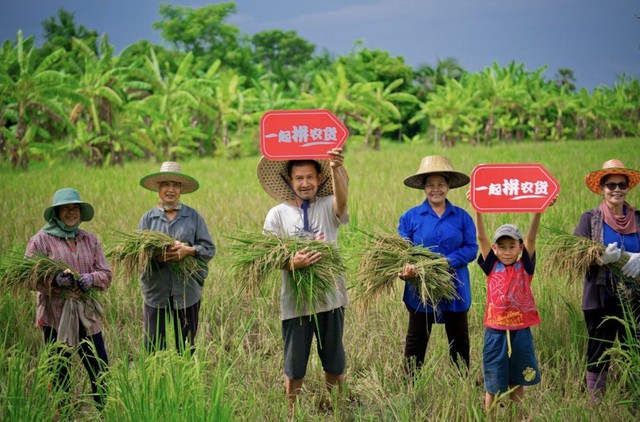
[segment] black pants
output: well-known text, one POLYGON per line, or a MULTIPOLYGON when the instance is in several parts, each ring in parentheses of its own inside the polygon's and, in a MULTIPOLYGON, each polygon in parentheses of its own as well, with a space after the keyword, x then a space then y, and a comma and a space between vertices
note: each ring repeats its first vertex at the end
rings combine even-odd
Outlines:
MULTIPOLYGON (((633 328, 625 328, 624 322, 608 317, 615 317, 624 320, 624 312, 621 303, 613 297, 610 301, 606 302, 605 307, 593 310, 583 310, 588 333, 587 352, 587 371, 595 373, 603 373, 609 370, 610 358, 604 353, 611 348, 617 335, 618 339, 625 349, 629 344, 627 331, 633 328)), ((640 336, 638 332, 635 333, 637 347, 640 340, 640 336)), ((635 318, 638 323, 639 315, 636 309, 635 318)))
POLYGON ((173 321, 176 348, 181 354, 185 349, 185 344, 188 339, 190 346, 190 352, 194 351, 195 338, 198 326, 200 301, 191 306, 183 309, 176 309, 171 305, 167 308, 154 308, 144 303, 144 312, 145 344, 147 351, 152 352, 158 349, 166 349, 166 321, 168 319, 173 321))
MULTIPOLYGON (((81 342, 78 349, 78 353, 84 366, 88 373, 91 384, 92 396, 97 404, 103 405, 106 398, 104 381, 102 375, 108 368, 108 359, 103 339, 101 332, 87 337, 84 328, 80 323, 80 338, 81 342), (81 341, 85 339, 90 341, 81 341)), ((71 354, 61 347, 55 347, 56 352, 64 357, 57 361, 56 368, 55 387, 67 391, 71 388, 70 383, 68 365, 71 354)), ((44 326, 43 331, 45 344, 52 344, 56 342, 57 335, 57 331, 50 327, 44 326)))
MULTIPOLYGON (((409 321, 405 347, 405 369, 409 375, 413 376, 421 367, 424 361, 432 327, 435 321, 434 313, 428 313, 420 312, 407 308, 409 312, 409 321)), ((467 312, 443 312, 446 332, 449 344, 449 349, 450 357, 460 370, 465 370, 469 367, 470 359, 470 345, 467 312), (461 357, 464 363, 464 368, 460 367, 459 360, 461 357)))

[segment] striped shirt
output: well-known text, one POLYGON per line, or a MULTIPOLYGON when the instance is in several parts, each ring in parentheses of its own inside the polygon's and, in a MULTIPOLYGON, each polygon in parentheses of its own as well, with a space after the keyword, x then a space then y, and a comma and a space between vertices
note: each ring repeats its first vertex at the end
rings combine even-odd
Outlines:
MULTIPOLYGON (((76 251, 72 250, 69 240, 49 234, 41 230, 30 239, 26 251, 25 256, 29 257, 37 254, 41 254, 53 259, 65 262, 73 270, 80 274, 90 273, 93 278, 93 287, 104 291, 109 285, 112 278, 112 274, 99 241, 95 235, 80 229, 76 237, 76 251)), ((37 291, 36 326, 47 326, 59 331, 58 325, 61 317, 63 307, 66 299, 61 294, 62 288, 51 286, 53 279, 47 281, 47 285, 39 285, 37 291)), ((103 329, 99 317, 94 325, 85 330, 87 335, 95 335, 103 329)))

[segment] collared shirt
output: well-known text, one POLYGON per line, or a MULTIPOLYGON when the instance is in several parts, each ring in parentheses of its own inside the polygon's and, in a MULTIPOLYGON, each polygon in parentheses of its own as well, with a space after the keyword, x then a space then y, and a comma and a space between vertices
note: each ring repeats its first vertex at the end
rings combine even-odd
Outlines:
MULTIPOLYGON (((198 271, 187 280, 173 272, 168 263, 160 263, 154 260, 151 264, 151 270, 140 275, 141 290, 146 304, 155 308, 164 308, 169 306, 169 299, 173 301, 172 306, 177 309, 182 309, 192 306, 201 299, 203 285, 209 271, 206 267, 198 271)), ((205 222, 198 212, 192 208, 182 204, 173 220, 168 219, 164 211, 158 207, 153 208, 143 215, 138 224, 138 230, 150 230, 162 232, 177 240, 194 247, 196 251, 195 258, 207 264, 213 257, 216 251, 205 222)))
POLYGON ((456 285, 456 290, 460 298, 450 301, 441 301, 435 307, 423 305, 418 292, 410 283, 406 281, 403 300, 408 307, 419 312, 439 313, 443 311, 462 312, 468 310, 471 304, 471 293, 469 272, 467 264, 476 259, 478 249, 475 225, 470 215, 463 209, 453 205, 447 199, 445 212, 439 217, 426 199, 421 205, 412 208, 405 212, 400 218, 398 229, 399 235, 415 244, 430 248, 434 252, 444 255, 455 273, 453 280, 456 285))
POLYGON ((481 254, 477 261, 483 271, 487 276, 487 302, 485 310, 484 326, 499 330, 516 330, 526 328, 540 323, 540 317, 536 307, 533 295, 530 287, 535 268, 536 254, 530 257, 525 247, 521 257, 512 265, 505 266, 491 249, 484 260, 481 254))
MULTIPOLYGON (((349 218, 347 211, 338 219, 333 208, 333 195, 322 197, 317 197, 316 201, 312 202, 308 211, 309 231, 304 230, 303 210, 299 207, 288 203, 283 203, 272 208, 265 219, 264 231, 283 237, 321 238, 328 243, 337 243, 339 225, 348 224, 349 218)), ((282 270, 282 281, 280 307, 281 311, 281 321, 297 317, 310 315, 312 313, 307 304, 297 305, 289 277, 290 270, 282 270)), ((336 279, 336 288, 317 300, 314 304, 316 313, 324 312, 348 305, 348 297, 344 277, 336 279)))
MULTIPOLYGON (((103 290, 109 286, 112 278, 112 274, 99 241, 93 234, 80 229, 75 239, 76 243, 75 251, 71 250, 70 240, 52 235, 41 230, 29 240, 25 255, 29 257, 39 254, 64 262, 73 270, 80 274, 90 274, 93 279, 93 287, 103 290)), ((51 327, 58 331, 63 308, 66 300, 61 294, 64 289, 50 285, 53 280, 49 280, 45 285, 38 285, 36 317, 36 325, 51 327)), ((86 331, 88 335, 95 335, 103 329, 99 317, 86 331)))

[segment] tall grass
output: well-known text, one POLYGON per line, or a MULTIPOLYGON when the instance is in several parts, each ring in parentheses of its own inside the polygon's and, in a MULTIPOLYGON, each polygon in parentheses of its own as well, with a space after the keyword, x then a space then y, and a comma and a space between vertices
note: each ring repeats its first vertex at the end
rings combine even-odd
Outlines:
MULTIPOLYGON (((74 365, 71 417, 80 420, 285 420, 287 415, 282 374, 282 345, 279 315, 279 277, 273 277, 257 294, 247 297, 241 290, 242 281, 231 275, 230 237, 242 231, 260 232, 267 212, 275 203, 262 191, 256 177, 257 157, 236 160, 202 159, 182 163, 184 170, 199 180, 202 189, 181 199, 204 215, 219 252, 210 264, 210 274, 205 283, 195 357, 185 358, 170 350, 148 357, 143 350, 142 301, 138 284, 116 279, 102 297, 105 312, 103 333, 110 361, 108 377, 109 395, 104 410, 98 414, 87 397, 90 384, 76 354, 72 358, 74 365)), ((460 378, 450 361, 444 327, 435 325, 423 369, 414 386, 405 384, 402 365, 407 317, 399 288, 372 304, 363 316, 347 308, 344 339, 347 356, 347 395, 342 416, 320 407, 326 396, 321 364, 314 351, 310 360, 303 394, 296 414, 298 420, 483 420, 483 387, 481 381, 482 319, 486 297, 484 276, 476 264, 470 264, 473 302, 469 315, 471 342, 471 366, 469 378, 460 378)), ((607 158, 620 157, 629 167, 640 168, 640 156, 635 155, 640 139, 591 142, 531 143, 479 148, 463 145, 447 151, 427 143, 406 146, 383 145, 383 153, 360 150, 358 145, 348 145, 345 164, 350 174, 349 203, 352 224, 340 230, 339 246, 346 254, 356 246, 350 235, 358 228, 369 231, 395 231, 401 213, 424 200, 424 192, 404 187, 401 180, 415 172, 423 155, 448 154, 457 170, 469 173, 478 164, 496 162, 541 162, 560 182, 562 189, 558 202, 544 213, 541 223, 572 233, 581 212, 596 206, 600 199, 584 187, 583 174, 600 167, 607 158)), ((592 408, 584 389, 586 333, 580 307, 581 286, 542 270, 545 258, 541 251, 532 288, 543 322, 532 329, 542 375, 542 383, 529 389, 520 411, 532 420, 623 421, 638 419, 629 404, 629 390, 614 381, 603 402, 592 408)), ((5 206, 5 222, 0 229, 0 251, 2 255, 24 243, 44 224, 42 214, 57 188, 72 186, 97 209, 95 219, 80 226, 96 234, 107 245, 111 230, 134 231, 141 215, 157 203, 156 195, 138 186, 140 177, 158 169, 156 163, 127 163, 123 168, 87 169, 79 163, 52 164, 36 162, 28 173, 14 171, 1 162, 4 189, 0 190, 0 199, 5 206)), ((56 399, 48 391, 47 356, 40 331, 34 328, 35 300, 34 293, 0 291, 0 420, 53 420, 56 399)), ((508 221, 526 229, 532 217, 528 214, 488 214, 485 219, 489 231, 508 221)), ((470 211, 463 188, 449 191, 450 201, 470 211)), ((358 263, 356 259, 346 261, 348 285, 353 285, 358 263)), ((613 379, 622 379, 625 368, 617 355, 613 379)), ((629 195, 630 203, 640 207, 638 188, 629 195)))

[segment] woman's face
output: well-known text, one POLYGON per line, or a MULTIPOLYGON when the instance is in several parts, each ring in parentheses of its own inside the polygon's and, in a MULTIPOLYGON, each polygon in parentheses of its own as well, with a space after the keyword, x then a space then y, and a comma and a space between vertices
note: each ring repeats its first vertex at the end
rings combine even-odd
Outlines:
POLYGON ((606 203, 611 207, 621 207, 624 203, 626 195, 629 191, 627 179, 624 175, 619 175, 615 174, 606 177, 601 188, 601 192, 606 203), (620 185, 625 186, 623 190, 620 185))
POLYGON ((63 222, 67 226, 72 227, 80 222, 81 214, 80 204, 67 204, 55 208, 57 218, 63 222))
POLYGON ((436 206, 443 205, 445 202, 449 188, 448 182, 446 180, 442 175, 429 175, 426 180, 424 190, 428 201, 432 206, 436 206))
POLYGON ((167 205, 173 205, 177 204, 180 198, 181 190, 181 183, 172 181, 164 181, 159 183, 158 184, 158 191, 160 199, 167 205))

